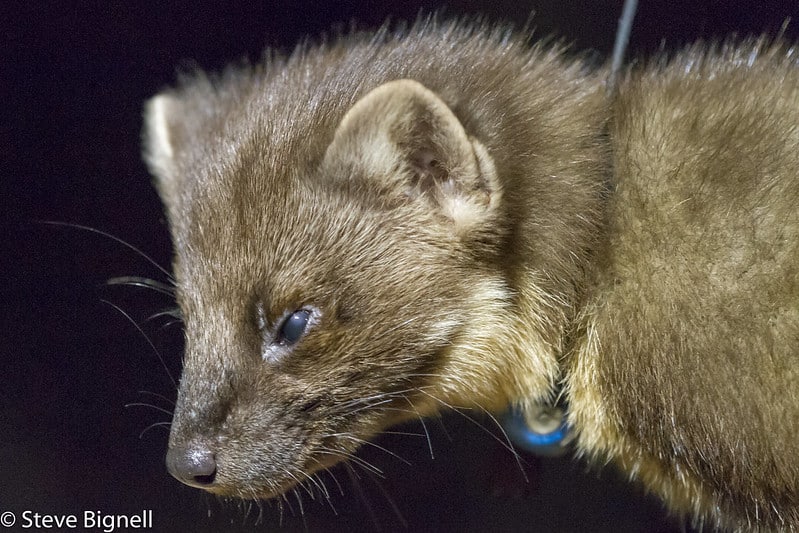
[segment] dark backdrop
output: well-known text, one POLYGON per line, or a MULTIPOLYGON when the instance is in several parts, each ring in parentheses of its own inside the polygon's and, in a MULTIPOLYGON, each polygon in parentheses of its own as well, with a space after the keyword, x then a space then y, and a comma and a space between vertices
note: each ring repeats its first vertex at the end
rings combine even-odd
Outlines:
MULTIPOLYGON (((511 457, 491 435, 456 415, 428 423, 436 459, 431 459, 424 438, 393 436, 379 442, 411 462, 411 466, 375 448, 363 455, 385 471, 385 479, 351 479, 345 468, 333 471, 343 488, 329 503, 290 499, 281 517, 275 505, 251 506, 225 502, 181 485, 166 474, 163 462, 173 385, 153 349, 132 324, 103 299, 124 308, 150 336, 173 376, 179 375, 181 334, 178 326, 143 319, 171 302, 154 292, 104 285, 105 279, 128 274, 165 277, 143 259, 113 240, 79 229, 41 225, 38 220, 70 222, 106 231, 141 248, 161 265, 169 264, 170 244, 159 202, 140 158, 141 103, 173 80, 176 67, 196 65, 213 70, 244 57, 256 61, 266 45, 288 50, 301 38, 356 19, 362 27, 375 27, 388 17, 407 20, 444 4, 394 0, 221 2, 181 1, 168 2, 5 2, 0 9, 0 174, 3 216, 0 348, 0 511, 80 514, 87 509, 122 515, 152 508, 156 531, 275 530, 280 522, 284 531, 395 530, 406 524, 409 530, 466 531, 673 531, 680 526, 667 518, 659 503, 619 479, 612 469, 590 470, 579 461, 525 459, 530 482, 525 484, 511 457)), ((785 18, 799 14, 794 2, 642 1, 630 44, 634 55, 675 48, 695 38, 778 31, 785 18)), ((554 0, 449 1, 446 14, 477 13, 522 24, 533 9, 538 35, 554 34, 604 55, 610 50, 621 1, 565 2, 554 0)), ((787 32, 796 38, 796 23, 787 32)))

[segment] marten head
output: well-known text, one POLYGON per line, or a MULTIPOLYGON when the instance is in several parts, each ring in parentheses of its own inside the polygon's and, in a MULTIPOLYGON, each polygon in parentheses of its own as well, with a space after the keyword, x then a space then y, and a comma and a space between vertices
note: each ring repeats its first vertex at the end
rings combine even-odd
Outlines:
POLYGON ((342 117, 332 136, 319 133, 329 144, 319 160, 313 161, 313 151, 287 149, 282 143, 301 143, 306 139, 252 135, 231 128, 214 138, 188 129, 178 96, 158 96, 148 104, 148 154, 167 208, 176 248, 174 270, 186 334, 186 354, 167 461, 170 471, 182 481, 225 495, 268 497, 279 493, 315 471, 345 459, 361 443, 394 422, 427 414, 460 397, 480 394, 480 364, 461 369, 463 356, 450 359, 452 350, 483 350, 480 338, 462 338, 466 326, 488 332, 501 327, 509 294, 502 281, 491 274, 485 261, 501 232, 494 220, 502 193, 490 156, 479 142, 469 136, 451 110, 432 92, 413 80, 389 81, 365 95, 342 117))
POLYGON ((185 328, 186 352, 167 456, 168 469, 180 480, 219 494, 246 497, 270 497, 349 456, 359 445, 393 423, 430 414, 448 405, 501 409, 510 401, 536 400, 548 394, 557 372, 557 332, 569 295, 542 288, 563 277, 557 269, 579 271, 580 248, 570 238, 587 211, 577 204, 596 201, 575 185, 594 147, 594 133, 570 115, 580 116, 589 92, 576 83, 578 69, 561 65, 557 54, 543 54, 498 33, 489 39, 456 25, 433 33, 422 27, 416 35, 380 48, 358 40, 329 50, 306 50, 258 69, 233 71, 214 81, 200 76, 151 100, 146 109, 145 153, 166 208, 175 248, 174 273, 185 328), (452 81, 442 68, 463 69, 460 90, 439 91, 452 81), (534 192, 507 196, 507 175, 534 192), (523 69, 531 70, 533 78, 510 82, 523 69), (495 73, 469 69, 470 60, 495 73), (410 60, 422 54, 427 64, 410 60))

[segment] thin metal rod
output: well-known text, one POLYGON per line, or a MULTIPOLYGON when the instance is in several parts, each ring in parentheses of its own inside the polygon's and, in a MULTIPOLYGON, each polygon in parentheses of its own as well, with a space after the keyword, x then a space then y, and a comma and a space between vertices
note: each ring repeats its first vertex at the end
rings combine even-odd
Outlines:
POLYGON ((618 74, 622 66, 637 8, 638 0, 625 0, 622 14, 620 18, 615 41, 612 59, 611 70, 608 81, 608 94, 615 93, 618 74))

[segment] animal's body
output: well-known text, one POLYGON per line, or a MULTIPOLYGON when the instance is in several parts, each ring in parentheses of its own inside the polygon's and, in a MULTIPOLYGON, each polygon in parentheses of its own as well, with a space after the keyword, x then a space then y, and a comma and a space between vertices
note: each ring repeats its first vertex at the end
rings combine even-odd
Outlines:
POLYGON ((664 499, 672 510, 735 529, 799 529, 799 70, 796 50, 761 40, 713 47, 697 46, 628 72, 611 95, 605 88, 606 70, 590 70, 558 48, 532 47, 505 30, 463 22, 440 24, 427 20, 403 32, 351 36, 211 80, 199 75, 147 104, 146 155, 165 205, 175 246, 174 269, 188 343, 167 460, 171 472, 183 481, 221 495, 272 497, 347 457, 365 441, 396 422, 453 406, 478 406, 493 411, 548 402, 562 385, 579 452, 593 459, 614 461, 664 499))

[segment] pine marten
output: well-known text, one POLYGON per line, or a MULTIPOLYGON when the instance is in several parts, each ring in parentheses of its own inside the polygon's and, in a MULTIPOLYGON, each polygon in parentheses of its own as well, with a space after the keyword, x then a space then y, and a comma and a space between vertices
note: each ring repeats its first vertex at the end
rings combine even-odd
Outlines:
POLYGON ((302 45, 286 58, 275 54, 258 66, 231 69, 216 78, 197 73, 146 105, 145 155, 167 212, 175 248, 174 275, 186 336, 185 360, 167 453, 167 467, 178 480, 223 496, 271 498, 348 457, 364 442, 395 423, 455 406, 500 411, 512 405, 522 411, 552 400, 556 390, 566 398, 577 452, 595 461, 613 461, 663 499, 671 510, 723 528, 756 530, 799 529, 799 71, 796 48, 765 38, 698 46, 630 68, 608 92, 606 68, 592 68, 555 45, 534 45, 503 27, 465 20, 444 23, 428 17, 403 30, 348 35, 323 45, 302 45))

